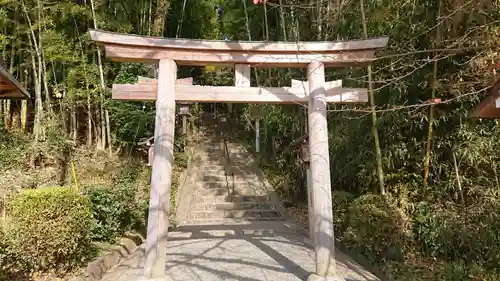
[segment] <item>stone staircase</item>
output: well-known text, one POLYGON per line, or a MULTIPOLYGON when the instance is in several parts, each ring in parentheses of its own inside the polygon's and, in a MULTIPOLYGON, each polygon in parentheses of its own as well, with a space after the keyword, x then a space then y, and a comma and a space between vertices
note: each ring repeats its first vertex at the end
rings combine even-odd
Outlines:
POLYGON ((197 152, 199 159, 196 173, 190 175, 192 181, 190 185, 183 187, 191 189, 188 198, 181 198, 179 204, 183 204, 185 214, 178 214, 179 226, 202 225, 212 225, 245 224, 268 221, 285 221, 285 213, 278 200, 266 183, 253 160, 253 156, 244 148, 227 140, 224 142, 222 127, 228 125, 223 121, 217 120, 211 116, 205 116, 199 132, 199 141, 197 152), (229 154, 229 161, 226 159, 229 154))

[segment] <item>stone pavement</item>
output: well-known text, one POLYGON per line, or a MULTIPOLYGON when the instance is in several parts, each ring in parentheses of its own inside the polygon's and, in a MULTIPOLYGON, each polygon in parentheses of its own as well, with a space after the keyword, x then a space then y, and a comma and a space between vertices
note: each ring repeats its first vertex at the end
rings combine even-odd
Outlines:
MULTIPOLYGON (((306 230, 298 226, 289 219, 276 194, 273 193, 256 164, 252 155, 237 143, 226 141, 230 159, 229 165, 226 159, 226 149, 221 133, 221 123, 206 117, 199 134, 200 141, 197 147, 197 163, 187 176, 187 182, 182 188, 178 201, 177 216, 179 227, 169 234, 167 245, 167 255, 166 274, 174 281, 263 281, 267 280, 290 281, 306 280, 310 273, 315 270, 314 252, 306 230)), ((106 281, 136 281, 142 273, 144 251, 142 247, 128 259, 108 273, 102 280, 106 281)), ((374 276, 338 250, 336 256, 338 273, 348 281, 380 281, 374 276)))
MULTIPOLYGON (((314 252, 305 234, 291 224, 288 230, 284 222, 280 227, 276 227, 275 222, 271 223, 258 223, 238 227, 225 225, 216 227, 220 230, 203 231, 206 227, 196 227, 196 229, 184 229, 169 236, 167 251, 168 260, 166 266, 166 274, 174 281, 265 281, 269 280, 290 281, 297 281, 306 280, 310 272, 314 271, 314 252)), ((140 249, 130 258, 109 272, 103 281, 135 281, 141 275, 144 249, 140 249)), ((362 268, 349 258, 340 252, 337 252, 337 271, 348 281, 380 281, 376 277, 362 268)))

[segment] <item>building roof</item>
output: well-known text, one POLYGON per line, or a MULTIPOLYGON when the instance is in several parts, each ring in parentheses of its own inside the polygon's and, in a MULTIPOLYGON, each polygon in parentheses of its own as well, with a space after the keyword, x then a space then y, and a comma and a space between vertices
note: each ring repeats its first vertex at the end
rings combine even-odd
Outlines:
POLYGON ((29 99, 30 95, 28 92, 15 77, 13 77, 0 63, 0 99, 29 99))

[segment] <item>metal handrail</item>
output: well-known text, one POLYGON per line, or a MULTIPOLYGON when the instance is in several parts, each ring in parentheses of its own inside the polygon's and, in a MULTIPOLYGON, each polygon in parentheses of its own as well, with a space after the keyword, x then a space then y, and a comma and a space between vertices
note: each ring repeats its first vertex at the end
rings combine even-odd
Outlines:
MULTIPOLYGON (((231 160, 226 137, 223 126, 220 126, 220 132, 222 137, 223 143, 224 148, 223 151, 225 155, 225 170, 226 186, 228 190, 228 196, 231 197, 233 202, 234 202, 235 198, 235 188, 234 173, 231 168, 230 170, 231 164, 231 160), (229 172, 232 179, 232 197, 231 194, 231 190, 229 187, 229 172)), ((220 117, 216 116, 217 121, 218 119, 218 124, 222 124, 221 123, 220 117)), ((227 117, 226 115, 226 120, 228 120, 227 117)))

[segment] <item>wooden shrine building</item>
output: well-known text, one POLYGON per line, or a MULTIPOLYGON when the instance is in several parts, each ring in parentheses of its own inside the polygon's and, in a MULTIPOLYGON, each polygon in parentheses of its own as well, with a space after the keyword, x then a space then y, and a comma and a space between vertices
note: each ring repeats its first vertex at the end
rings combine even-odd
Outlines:
POLYGON ((367 89, 343 88, 339 81, 325 82, 325 67, 365 66, 371 63, 375 56, 375 51, 385 47, 388 41, 387 37, 362 40, 331 42, 247 42, 155 38, 135 35, 119 34, 95 30, 90 30, 92 40, 104 47, 107 57, 116 61, 131 62, 159 63, 158 79, 140 81, 133 85, 113 85, 112 98, 123 100, 156 100, 155 143, 149 207, 144 274, 144 279, 157 280, 164 277, 166 260, 166 239, 168 232, 168 221, 169 199, 173 161, 173 148, 176 102, 266 103, 285 104, 308 104, 309 153, 311 176, 311 183, 308 187, 309 201, 309 211, 312 215, 314 229, 312 229, 315 250, 316 270, 307 280, 340 280, 336 273, 328 137, 326 111, 328 103, 359 103, 368 101, 367 89), (235 85, 229 87, 195 86, 184 80, 177 80, 177 65, 202 66, 209 65, 231 67, 235 69, 235 85), (250 73, 251 67, 290 67, 307 69, 308 81, 293 84, 292 87, 250 87, 250 73))
POLYGON ((19 81, 8 72, 4 68, 0 63, 0 99, 29 99, 30 96, 27 90, 23 87, 19 81))

